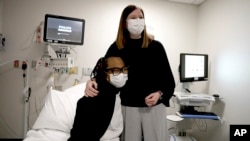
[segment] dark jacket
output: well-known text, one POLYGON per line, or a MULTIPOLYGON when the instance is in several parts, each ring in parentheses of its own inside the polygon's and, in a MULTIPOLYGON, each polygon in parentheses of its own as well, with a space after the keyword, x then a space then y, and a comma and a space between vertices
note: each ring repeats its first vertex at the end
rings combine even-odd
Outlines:
POLYGON ((140 39, 129 39, 123 49, 118 49, 116 43, 113 43, 109 48, 106 55, 118 54, 122 56, 123 60, 126 62, 129 67, 128 80, 125 86, 121 91, 120 95, 121 97, 121 104, 125 106, 138 107, 148 107, 145 103, 145 97, 149 95, 150 93, 155 92, 160 90, 163 93, 162 98, 158 103, 162 103, 166 106, 169 106, 169 100, 172 96, 174 92, 175 86, 175 82, 165 50, 162 44, 154 39, 149 45, 148 48, 141 48, 142 40, 140 39))
POLYGON ((77 102, 77 106, 76 113, 73 125, 73 129, 72 127, 68 141, 77 141, 81 140, 86 141, 99 141, 107 129, 111 121, 112 115, 113 115, 116 97, 116 94, 118 94, 119 90, 105 80, 96 80, 98 84, 98 88, 99 92, 98 96, 94 97, 83 97, 77 102))

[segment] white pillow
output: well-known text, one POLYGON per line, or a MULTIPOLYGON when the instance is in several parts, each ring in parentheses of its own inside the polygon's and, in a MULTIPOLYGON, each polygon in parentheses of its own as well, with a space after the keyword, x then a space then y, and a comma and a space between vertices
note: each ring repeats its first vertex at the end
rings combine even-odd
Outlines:
POLYGON ((77 101, 84 95, 84 91, 86 83, 82 83, 82 84, 77 85, 67 89, 63 92, 55 90, 51 90, 49 94, 47 95, 46 99, 45 104, 36 121, 33 126, 33 129, 48 129, 64 131, 65 132, 70 133, 74 120, 75 113, 76 109, 77 101))
POLYGON ((64 90, 64 92, 74 93, 81 94, 83 97, 85 88, 86 85, 86 82, 79 84, 64 90))

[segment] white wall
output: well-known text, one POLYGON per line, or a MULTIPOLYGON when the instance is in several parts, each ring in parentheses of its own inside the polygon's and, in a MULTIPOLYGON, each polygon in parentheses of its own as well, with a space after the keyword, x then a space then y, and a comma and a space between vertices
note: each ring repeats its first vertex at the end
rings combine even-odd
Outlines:
POLYGON ((0 33, 2 33, 2 23, 3 9, 3 0, 0 0, 0 33))
MULTIPOLYGON (((89 67, 93 67, 100 56, 104 55, 108 47, 114 40, 116 36, 120 15, 124 7, 130 4, 137 4, 143 8, 145 13, 148 30, 154 35, 156 39, 162 42, 167 52, 176 81, 177 86, 177 90, 181 88, 178 78, 179 52, 194 52, 196 47, 197 39, 197 29, 198 7, 191 5, 181 4, 163 1, 137 0, 128 0, 124 1, 110 0, 103 1, 101 0, 83 1, 77 0, 72 1, 64 0, 45 0, 41 1, 27 0, 18 1, 14 0, 3 0, 4 4, 2 21, 3 31, 5 33, 7 41, 6 50, 0 52, 0 64, 10 62, 0 68, 0 85, 1 89, 0 102, 0 138, 10 137, 13 138, 23 137, 23 112, 24 112, 22 100, 23 81, 21 69, 13 68, 13 60, 18 59, 22 60, 24 59, 30 61, 40 59, 43 53, 44 45, 34 43, 34 39, 33 35, 37 26, 43 21, 46 13, 84 18, 86 22, 84 45, 75 48, 77 54, 72 52, 72 56, 77 57, 76 63, 79 67, 78 75, 57 75, 55 81, 58 85, 62 85, 64 89, 72 86, 74 79, 78 79, 82 82, 87 80, 90 76, 83 76, 81 70, 82 66, 89 67)), ((47 93, 47 86, 50 75, 50 71, 48 68, 40 67, 36 70, 30 68, 29 79, 30 85, 32 89, 32 93, 30 103, 29 127, 31 127, 40 111, 47 93)))
POLYGON ((225 120, 222 124, 212 121, 207 121, 208 127, 208 131, 204 133, 198 130, 194 131, 198 140, 209 141, 229 141, 229 126, 232 124, 250 124, 250 114, 248 113, 250 94, 249 96, 250 76, 250 67, 249 63, 250 57, 250 31, 249 27, 250 23, 250 0, 208 0, 199 7, 199 16, 198 21, 199 25, 198 32, 198 43, 197 50, 200 52, 205 52, 209 53, 211 62, 209 93, 217 93, 224 98, 220 101, 217 101, 214 105, 213 110, 225 120))

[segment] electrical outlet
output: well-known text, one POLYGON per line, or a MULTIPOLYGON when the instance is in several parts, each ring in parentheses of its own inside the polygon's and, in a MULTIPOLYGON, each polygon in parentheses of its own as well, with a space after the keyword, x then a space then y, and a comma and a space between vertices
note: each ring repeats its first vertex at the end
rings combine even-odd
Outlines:
POLYGON ((38 61, 36 60, 32 60, 31 64, 31 68, 34 69, 36 69, 38 65, 38 61))
POLYGON ((19 66, 19 60, 15 60, 14 63, 14 68, 18 68, 19 66))
POLYGON ((84 76, 85 75, 90 76, 92 71, 94 70, 91 68, 86 68, 88 67, 85 68, 84 66, 82 71, 84 76))

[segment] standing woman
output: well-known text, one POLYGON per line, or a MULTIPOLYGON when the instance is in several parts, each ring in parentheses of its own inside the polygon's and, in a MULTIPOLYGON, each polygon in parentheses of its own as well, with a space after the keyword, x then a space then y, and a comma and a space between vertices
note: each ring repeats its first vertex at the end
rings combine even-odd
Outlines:
MULTIPOLYGON (((166 109, 169 105, 169 101, 174 92, 175 86, 175 82, 165 50, 162 44, 158 41, 153 39, 146 31, 145 19, 143 10, 135 5, 129 5, 122 11, 117 37, 114 43, 109 48, 105 55, 120 54, 124 60, 129 66, 128 80, 126 84, 121 90, 120 94, 122 107, 122 111, 124 123, 124 130, 122 137, 124 141, 142 141, 142 137, 146 141, 169 141, 166 117, 166 109)), ((89 80, 86 85, 85 94, 90 97, 94 97, 99 94, 96 89, 98 86, 96 82, 92 80, 89 80)))

